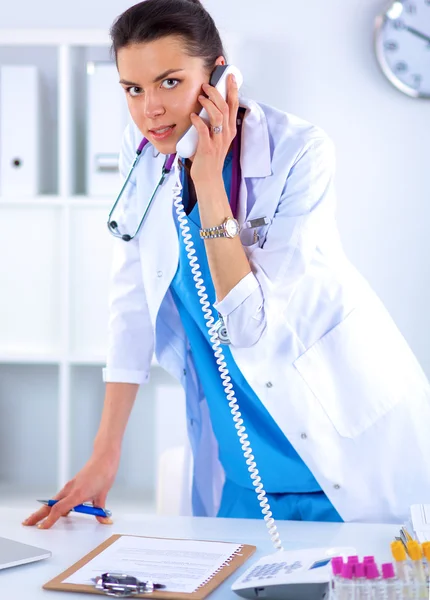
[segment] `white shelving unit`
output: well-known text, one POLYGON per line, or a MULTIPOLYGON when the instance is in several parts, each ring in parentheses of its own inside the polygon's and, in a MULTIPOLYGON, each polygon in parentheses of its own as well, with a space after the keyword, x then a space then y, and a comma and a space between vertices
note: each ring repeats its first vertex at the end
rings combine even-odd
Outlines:
MULTIPOLYGON (((41 104, 46 112, 42 116, 42 194, 36 197, 0 197, 0 282, 0 502, 33 501, 40 494, 50 497, 84 464, 90 454, 102 407, 104 392, 101 370, 105 359, 108 312, 108 285, 111 255, 111 240, 106 227, 107 213, 117 190, 108 198, 86 196, 84 186, 85 122, 82 99, 86 61, 91 60, 109 60, 110 41, 106 32, 95 30, 0 30, 0 64, 37 64, 40 68, 47 101, 41 104)), ((154 363, 150 384, 141 389, 125 438, 121 466, 110 498, 117 506, 132 504, 142 510, 153 510, 157 456, 166 447, 181 444, 186 431, 182 388, 154 363)))

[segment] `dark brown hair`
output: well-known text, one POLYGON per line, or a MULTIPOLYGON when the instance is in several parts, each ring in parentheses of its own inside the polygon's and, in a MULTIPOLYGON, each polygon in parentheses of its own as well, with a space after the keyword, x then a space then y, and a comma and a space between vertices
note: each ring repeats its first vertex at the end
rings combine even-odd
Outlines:
POLYGON ((149 42, 173 35, 183 39, 186 51, 190 56, 204 58, 204 66, 208 72, 212 71, 216 60, 219 56, 223 56, 227 59, 218 30, 212 18, 203 6, 199 0, 144 0, 128 9, 118 17, 110 29, 113 56, 117 59, 118 50, 132 44, 149 42))

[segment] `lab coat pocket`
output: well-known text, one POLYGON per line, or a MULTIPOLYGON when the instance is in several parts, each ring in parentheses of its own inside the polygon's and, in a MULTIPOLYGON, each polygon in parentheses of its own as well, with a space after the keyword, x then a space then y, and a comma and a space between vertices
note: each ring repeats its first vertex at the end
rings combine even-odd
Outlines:
POLYGON ((418 385, 422 390, 423 373, 408 345, 383 306, 376 303, 370 307, 360 307, 355 309, 340 323, 327 333, 294 362, 294 365, 318 401, 340 435, 349 438, 354 438, 366 430, 393 408, 399 402, 405 400, 412 401, 418 385))
POLYGON ((248 256, 257 248, 260 246, 260 239, 256 229, 245 229, 241 231, 240 236, 241 241, 246 254, 248 256))

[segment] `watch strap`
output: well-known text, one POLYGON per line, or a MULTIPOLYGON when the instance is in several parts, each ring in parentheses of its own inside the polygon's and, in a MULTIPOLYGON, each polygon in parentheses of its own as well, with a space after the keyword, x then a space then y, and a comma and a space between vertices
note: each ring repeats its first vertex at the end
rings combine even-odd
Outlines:
POLYGON ((228 237, 228 236, 225 230, 224 224, 221 224, 221 225, 210 228, 202 229, 200 231, 200 237, 203 239, 210 239, 215 238, 228 237))

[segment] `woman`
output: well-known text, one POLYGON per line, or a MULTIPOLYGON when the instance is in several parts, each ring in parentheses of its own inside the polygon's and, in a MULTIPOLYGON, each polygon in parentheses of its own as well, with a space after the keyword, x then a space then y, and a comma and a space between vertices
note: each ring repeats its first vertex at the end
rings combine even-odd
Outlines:
POLYGON ((179 218, 172 201, 177 165, 160 188, 138 236, 127 242, 116 240, 111 302, 110 339, 106 372, 106 399, 92 458, 56 497, 61 500, 53 509, 42 508, 24 523, 48 528, 72 507, 86 500, 103 507, 117 471, 122 437, 139 385, 148 381, 153 351, 161 365, 181 382, 186 392, 188 429, 194 460, 192 499, 194 515, 261 517, 260 508, 237 437, 191 272, 179 221, 188 224, 209 298, 222 319, 230 345, 222 346, 235 392, 275 519, 391 521, 404 519, 411 503, 428 501, 430 490, 427 462, 430 446, 427 424, 430 420, 429 385, 414 356, 375 294, 344 256, 336 226, 333 183, 334 155, 332 144, 323 131, 298 118, 240 97, 234 81, 229 80, 227 102, 207 83, 214 68, 225 63, 225 54, 216 26, 198 0, 148 0, 130 8, 115 22, 111 33, 120 78, 134 124, 125 133, 121 156, 121 173, 125 177, 144 135, 154 147, 145 151, 129 183, 124 208, 125 227, 132 234, 159 179, 166 156, 175 153, 176 144, 192 123, 200 136, 197 150, 181 171, 186 215, 179 218), (240 140, 241 183, 237 204, 231 189, 240 140), (235 217, 241 233, 230 237, 224 232, 226 219, 235 231, 235 217), (196 115, 203 106, 211 117, 209 126, 196 115), (222 237, 210 237, 215 226, 222 237), (236 125, 242 121, 240 139, 236 125))

